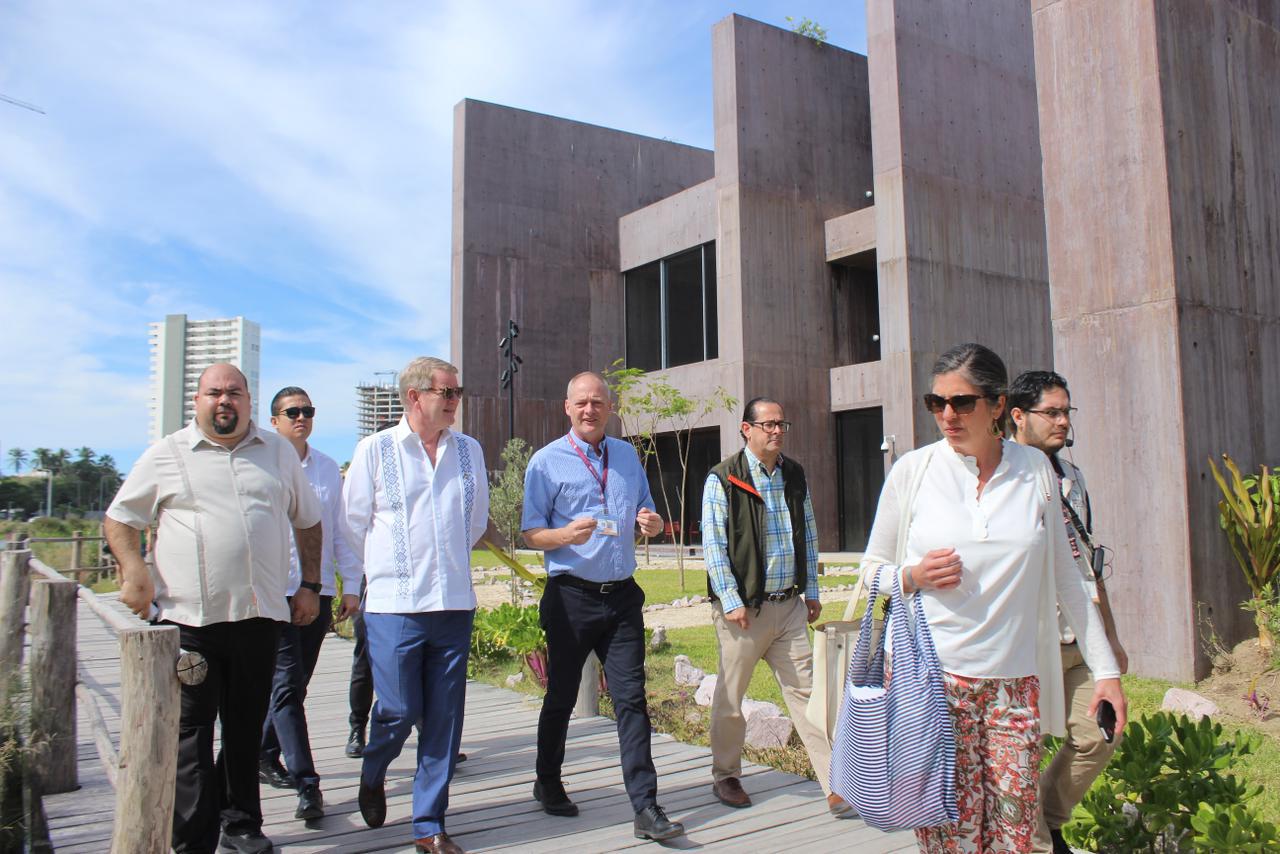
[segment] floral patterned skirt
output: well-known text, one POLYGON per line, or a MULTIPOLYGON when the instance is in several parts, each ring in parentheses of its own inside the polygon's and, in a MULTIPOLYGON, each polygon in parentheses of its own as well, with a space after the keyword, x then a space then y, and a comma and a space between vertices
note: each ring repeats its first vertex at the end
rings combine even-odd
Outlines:
POLYGON ((1038 708, 1039 684, 1036 676, 1005 679, 976 679, 945 673, 945 687, 955 732, 957 754, 956 769, 959 821, 955 824, 916 831, 920 851, 932 854, 1013 854, 1030 851, 1037 822, 1041 744, 1038 708))

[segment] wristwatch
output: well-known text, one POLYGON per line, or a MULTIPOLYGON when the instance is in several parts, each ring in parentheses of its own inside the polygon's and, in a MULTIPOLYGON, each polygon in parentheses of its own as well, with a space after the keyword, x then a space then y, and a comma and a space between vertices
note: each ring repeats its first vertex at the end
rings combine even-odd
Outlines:
POLYGON ((322 585, 318 582, 312 582, 304 581, 300 583, 300 588, 309 590, 317 594, 319 594, 322 590, 322 585))

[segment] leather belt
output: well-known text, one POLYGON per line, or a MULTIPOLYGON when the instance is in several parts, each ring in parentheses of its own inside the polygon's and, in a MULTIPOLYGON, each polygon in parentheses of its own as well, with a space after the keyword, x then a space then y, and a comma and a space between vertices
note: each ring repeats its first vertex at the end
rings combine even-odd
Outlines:
POLYGON ((794 586, 785 590, 766 594, 763 598, 764 601, 773 602, 783 602, 795 597, 800 593, 800 589, 794 586))
POLYGON ((627 589, 636 583, 632 577, 619 581, 601 583, 589 581, 567 573, 560 573, 552 576, 551 580, 573 587, 595 593, 605 595, 627 589))

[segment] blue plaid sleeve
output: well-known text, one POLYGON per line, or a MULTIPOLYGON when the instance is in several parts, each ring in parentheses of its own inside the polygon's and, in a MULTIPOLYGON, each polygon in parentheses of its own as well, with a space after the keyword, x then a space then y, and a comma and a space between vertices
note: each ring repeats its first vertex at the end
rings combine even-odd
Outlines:
POLYGON ((818 540, 816 528, 816 522, 810 495, 807 490, 804 505, 806 556, 806 583, 805 598, 811 600, 819 600, 819 587, 817 577, 819 559, 818 540))
POLYGON ((726 523, 728 511, 727 499, 719 478, 713 473, 708 476, 703 492, 702 517, 703 555, 713 592, 720 600, 724 613, 743 607, 743 603, 738 593, 736 581, 731 572, 728 560, 726 523))

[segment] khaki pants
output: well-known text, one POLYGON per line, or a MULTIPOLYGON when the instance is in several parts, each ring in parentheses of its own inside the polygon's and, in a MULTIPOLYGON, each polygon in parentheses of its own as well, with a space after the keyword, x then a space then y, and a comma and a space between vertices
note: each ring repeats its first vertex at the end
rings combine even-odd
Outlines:
POLYGON ((1040 793, 1041 811, 1033 852, 1052 852, 1049 828, 1059 829, 1070 821, 1072 812, 1092 783, 1105 767, 1121 740, 1119 732, 1111 744, 1105 742, 1094 718, 1086 713, 1094 692, 1094 682, 1077 645, 1073 643, 1061 646, 1064 685, 1067 702, 1067 735, 1061 747, 1041 776, 1040 793))
POLYGON ((719 670, 712 704, 710 738, 713 762, 713 777, 716 781, 741 776, 741 759, 746 727, 741 704, 756 665, 762 658, 770 666, 781 689, 792 721, 808 753, 816 775, 825 795, 830 793, 830 748, 823 733, 805 718, 812 686, 812 650, 807 633, 807 609, 802 595, 783 602, 764 602, 758 614, 749 607, 750 624, 747 630, 725 620, 719 602, 713 605, 713 618, 719 646, 719 670))

